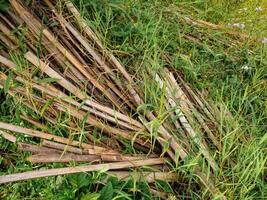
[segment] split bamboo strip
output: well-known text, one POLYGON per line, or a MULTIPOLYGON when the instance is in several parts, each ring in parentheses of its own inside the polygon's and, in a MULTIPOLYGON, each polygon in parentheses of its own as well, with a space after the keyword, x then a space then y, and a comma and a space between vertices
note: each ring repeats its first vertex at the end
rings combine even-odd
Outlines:
POLYGON ((76 162, 101 162, 99 161, 108 162, 117 162, 126 161, 145 160, 149 158, 141 157, 128 156, 120 155, 98 155, 94 154, 80 155, 75 154, 66 152, 55 151, 51 151, 54 149, 46 148, 52 150, 49 152, 36 152, 34 153, 39 153, 28 157, 28 159, 27 160, 33 163, 54 163, 59 162, 57 163, 76 162))
POLYGON ((16 138, 16 137, 4 131, 0 130, 0 136, 1 136, 7 140, 13 143, 15 143, 17 139, 16 138))
POLYGON ((58 151, 58 150, 45 147, 35 145, 19 142, 18 144, 18 148, 20 151, 29 152, 37 154, 47 154, 56 153, 60 153, 60 151, 58 151))
POLYGON ((100 156, 94 155, 81 155, 66 153, 61 154, 57 153, 50 153, 48 154, 36 154, 31 156, 27 158, 28 161, 32 163, 61 163, 74 162, 78 162, 99 162, 101 161, 100 156))
POLYGON ((80 154, 80 155, 84 154, 88 154, 88 152, 76 147, 71 146, 58 143, 52 141, 44 140, 43 140, 41 144, 45 147, 54 149, 59 150, 66 152, 68 152, 76 154, 80 154))

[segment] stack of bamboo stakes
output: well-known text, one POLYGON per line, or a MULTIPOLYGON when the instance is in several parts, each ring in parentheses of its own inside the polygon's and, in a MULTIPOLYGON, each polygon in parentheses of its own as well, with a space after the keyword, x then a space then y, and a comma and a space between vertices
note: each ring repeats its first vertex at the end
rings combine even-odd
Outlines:
POLYGON ((163 179, 170 181, 178 181, 177 175, 172 172, 168 163, 181 164, 188 158, 193 158, 200 155, 204 161, 201 165, 192 167, 197 181, 214 196, 225 198, 223 194, 217 187, 213 179, 214 173, 218 171, 218 165, 215 157, 216 151, 221 149, 219 134, 222 131, 220 127, 220 112, 216 107, 209 104, 198 91, 190 87, 177 72, 167 68, 155 74, 155 79, 160 88, 165 91, 165 107, 176 120, 172 121, 164 121, 157 126, 156 146, 151 139, 154 130, 151 124, 157 117, 156 113, 149 111, 140 112, 138 108, 145 103, 142 89, 136 84, 134 79, 114 56, 104 47, 99 39, 81 17, 74 5, 68 1, 35 1, 27 5, 21 0, 10 0, 10 10, 0 14, 0 41, 3 47, 0 53, 1 70, 0 75, 0 86, 18 102, 38 115, 40 119, 51 125, 57 125, 58 120, 62 115, 69 120, 64 125, 67 134, 61 136, 49 132, 49 128, 40 121, 29 114, 23 112, 21 119, 35 127, 31 129, 0 121, 0 135, 9 141, 17 144, 19 150, 33 153, 28 159, 31 163, 76 162, 83 162, 91 164, 74 167, 33 171, 1 176, 0 183, 5 183, 43 177, 106 169, 121 177, 125 177, 129 168, 135 168, 149 165, 155 167, 154 171, 146 172, 148 180, 163 179), (17 141, 17 133, 40 139, 40 145, 24 143, 17 141), (125 147, 125 141, 133 146, 136 154, 122 154, 125 147), (94 133, 105 136, 109 139, 95 141, 94 133), (197 123, 199 130, 195 129, 197 123))

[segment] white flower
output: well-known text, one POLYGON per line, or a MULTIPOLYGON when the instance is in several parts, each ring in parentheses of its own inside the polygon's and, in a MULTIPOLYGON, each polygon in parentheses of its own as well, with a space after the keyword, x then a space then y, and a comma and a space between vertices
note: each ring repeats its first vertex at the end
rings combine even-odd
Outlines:
POLYGON ((235 23, 231 26, 236 27, 242 29, 244 29, 245 28, 245 24, 241 23, 235 23))
POLYGON ((256 10, 258 12, 260 12, 264 10, 260 7, 256 7, 255 11, 256 10))
POLYGON ((264 44, 267 44, 267 37, 264 37, 262 40, 263 45, 264 44))
POLYGON ((245 65, 241 67, 242 70, 247 71, 251 70, 251 67, 247 66, 249 65, 245 65))

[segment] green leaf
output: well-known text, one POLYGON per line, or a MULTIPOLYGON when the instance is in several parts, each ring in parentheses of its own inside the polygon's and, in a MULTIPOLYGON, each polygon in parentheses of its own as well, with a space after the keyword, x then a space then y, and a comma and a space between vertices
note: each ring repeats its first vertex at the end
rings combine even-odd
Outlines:
POLYGON ((89 186, 90 182, 91 182, 91 180, 88 176, 87 174, 83 173, 79 173, 77 177, 78 179, 78 185, 79 189, 83 187, 85 187, 89 186))
POLYGON ((6 94, 9 90, 12 82, 13 77, 13 73, 11 71, 7 77, 6 82, 5 80, 4 91, 6 94))
POLYGON ((104 187, 103 188, 100 193, 100 195, 99 200, 112 200, 114 191, 113 188, 112 184, 111 182, 107 182, 109 183, 104 187))
POLYGON ((157 180, 156 183, 156 187, 160 189, 160 190, 164 190, 163 191, 168 193, 172 193, 173 191, 169 183, 165 182, 166 181, 157 180))
POLYGON ((100 194, 98 193, 88 193, 84 195, 81 197, 81 200, 98 200, 100 196, 100 194))
POLYGON ((77 174, 73 174, 68 176, 68 179, 71 185, 77 189, 80 189, 84 187, 88 187, 92 181, 90 177, 87 174, 83 173, 79 173, 77 174))
POLYGON ((9 5, 9 1, 7 0, 0 0, 0 11, 6 11, 8 9, 9 5))

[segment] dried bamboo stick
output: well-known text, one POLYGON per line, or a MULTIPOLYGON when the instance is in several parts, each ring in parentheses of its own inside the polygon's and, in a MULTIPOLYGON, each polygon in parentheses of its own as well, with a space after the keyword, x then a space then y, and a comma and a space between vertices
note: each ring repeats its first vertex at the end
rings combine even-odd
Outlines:
MULTIPOLYGON (((132 79, 126 71, 115 58, 114 56, 109 56, 110 62, 113 63, 116 68, 122 73, 124 77, 127 81, 129 90, 135 101, 135 104, 138 105, 142 104, 143 102, 142 100, 136 91, 136 90, 133 89, 131 84, 133 83, 132 79)), ((160 128, 161 137, 162 135, 163 137, 163 139, 169 141, 170 141, 171 145, 170 146, 172 147, 171 151, 179 151, 180 149, 180 154, 179 154, 181 158, 186 158, 184 157, 188 154, 183 150, 183 148, 176 149, 175 147, 180 147, 178 142, 172 140, 172 137, 162 125, 160 128), (182 151, 182 155, 181 153, 182 151)), ((156 119, 154 118, 156 117, 152 114, 154 113, 148 112, 150 113, 146 113, 146 117, 150 120, 156 119)), ((209 186, 209 180, 205 181, 206 179, 203 181, 202 181, 204 184, 208 182, 207 187, 209 186)), ((52 36, 50 39, 51 44, 52 42, 54 45, 53 41, 51 42, 52 36)), ((44 35, 47 37, 50 35, 48 34, 44 35)), ((212 183, 211 187, 214 188, 214 186, 212 183)), ((67 58, 71 60, 71 56, 67 58)), ((203 176, 199 175, 201 178, 201 180, 203 176)), ((57 47, 57 48, 61 46, 56 45, 57 47)), ((104 48, 102 46, 102 48, 104 52, 104 48)), ((197 175, 200 173, 196 172, 197 175)), ((11 0, 12 2, 16 0, 11 0)), ((101 44, 100 42, 100 46, 101 48, 101 44)), ((47 31, 46 29, 44 32, 47 31)), ((76 67, 78 67, 74 65, 76 64, 73 65, 76 67)), ((174 161, 176 160, 174 159, 173 159, 174 161)))
POLYGON ((16 15, 15 14, 14 10, 11 8, 9 8, 9 9, 5 11, 8 15, 8 19, 10 19, 14 22, 18 24, 13 25, 16 27, 16 25, 20 25, 24 22, 16 15))
MULTIPOLYGON (((166 151, 171 159, 176 162, 177 162, 176 160, 175 153, 172 149, 168 148, 166 151)), ((157 136, 157 138, 156 138, 158 142, 159 142, 162 147, 166 146, 167 143, 168 145, 168 141, 164 140, 166 139, 161 137, 162 136, 157 136)), ((140 121, 142 121, 145 126, 149 131, 153 129, 152 128, 149 124, 147 120, 143 117, 139 116, 140 121)), ((164 153, 166 152, 161 152, 164 153)))
POLYGON ((69 0, 64 0, 66 6, 70 13, 72 13, 75 18, 77 22, 91 40, 92 41, 97 45, 97 47, 104 51, 105 50, 101 42, 95 34, 86 23, 84 19, 81 16, 79 12, 76 8, 72 3, 73 2, 67 1, 69 0))
POLYGON ((23 115, 20 115, 20 118, 23 119, 36 127, 42 130, 47 130, 47 127, 34 119, 32 117, 28 116, 25 115, 27 114, 23 115))
POLYGON ((100 164, 83 166, 71 167, 53 169, 32 171, 20 173, 8 175, 0 176, 0 184, 9 183, 18 181, 22 181, 32 179, 44 177, 55 176, 69 174, 84 172, 98 171, 101 170, 111 170, 128 168, 133 167, 140 167, 142 166, 164 164, 164 159, 158 158, 154 159, 151 159, 135 161, 129 161, 113 163, 100 164))
POLYGON ((1 33, 0 34, 0 42, 1 40, 3 44, 7 47, 13 50, 16 48, 16 47, 11 40, 1 33))
MULTIPOLYGON (((194 99, 197 103, 203 110, 208 117, 213 121, 216 121, 212 114, 211 115, 211 111, 206 107, 202 101, 203 100, 198 97, 199 94, 195 94, 192 89, 187 85, 189 84, 186 84, 184 80, 180 77, 178 73, 175 73, 176 76, 178 80, 185 88, 188 92, 194 99)), ((174 77, 173 73, 169 72, 169 69, 167 72, 171 73, 171 76, 174 77)), ((175 78, 174 79, 175 81, 175 78)))
POLYGON ((45 154, 56 153, 60 153, 60 151, 58 151, 58 150, 45 147, 35 145, 24 143, 19 142, 18 145, 18 149, 21 151, 34 153, 41 154, 39 153, 45 154))
POLYGON ((210 28, 218 30, 222 30, 226 32, 227 34, 235 36, 240 37, 243 39, 247 39, 249 36, 246 34, 234 31, 228 30, 227 27, 223 26, 224 25, 213 24, 213 23, 198 19, 194 19, 190 18, 187 17, 187 18, 183 20, 189 24, 191 24, 204 28, 210 28))
POLYGON ((59 163, 76 162, 99 162, 101 161, 100 156, 96 155, 80 155, 68 153, 59 154, 61 153, 51 153, 47 154, 40 154, 32 155, 26 159, 32 163, 59 163))
MULTIPOLYGON (((92 155, 91 153, 85 150, 83 150, 79 148, 66 145, 54 142, 53 141, 43 140, 42 142, 42 146, 58 150, 65 152, 68 152, 81 155, 92 155)), ((100 154, 101 160, 106 161, 120 161, 135 160, 147 158, 152 158, 152 156, 142 155, 138 154, 138 156, 124 155, 117 155, 105 154, 107 155, 102 154, 101 156, 100 154)))
POLYGON ((0 29, 2 33, 6 36, 15 44, 17 44, 17 39, 12 33, 6 25, 0 21, 0 29))
MULTIPOLYGON (((98 162, 102 161, 107 162, 117 162, 126 161, 145 160, 149 158, 137 156, 137 157, 132 156, 118 155, 110 155, 106 154, 99 155, 93 154, 79 155, 71 153, 65 152, 55 151, 54 149, 46 148, 52 150, 49 152, 45 152, 40 151, 40 152, 33 152, 35 153, 39 153, 28 157, 28 161, 32 162, 33 163, 52 163, 57 162, 61 163, 72 162, 98 162)), ((36 149, 36 151, 40 150, 36 149)))
POLYGON ((0 13, 0 18, 12 29, 16 28, 15 27, 11 22, 12 21, 5 16, 5 15, 0 13))
POLYGON ((1 63, 6 66, 10 69, 14 70, 15 72, 15 65, 16 67, 15 63, 14 63, 5 57, 1 55, 0 56, 0 63, 1 63))
MULTIPOLYGON (((104 132, 112 136, 117 136, 122 137, 129 140, 133 140, 134 138, 134 134, 136 133, 127 131, 118 128, 114 128, 106 125, 89 116, 86 121, 87 124, 89 124, 93 125, 97 127, 104 132)), ((55 103, 56 108, 61 111, 66 112, 78 119, 83 120, 85 115, 86 115, 86 112, 80 110, 76 110, 75 107, 65 104, 59 104, 55 103)), ((135 138, 134 142, 138 143, 143 146, 148 146, 149 148, 148 142, 147 140, 143 140, 140 138, 135 138)))
POLYGON ((100 41, 95 34, 85 22, 80 15, 78 11, 73 4, 69 1, 65 1, 66 3, 66 5, 69 10, 75 17, 77 21, 82 28, 84 30, 88 37, 92 39, 92 41, 94 41, 100 50, 101 50, 107 54, 106 56, 109 58, 113 65, 117 67, 118 69, 126 79, 127 81, 131 83, 133 82, 131 77, 129 75, 125 69, 111 53, 105 51, 104 47, 103 46, 100 41))
POLYGON ((42 144, 42 146, 54 149, 60 150, 66 152, 68 152, 76 154, 80 154, 80 155, 84 154, 88 154, 88 152, 79 148, 67 145, 54 142, 53 141, 43 140, 41 144, 42 144))

